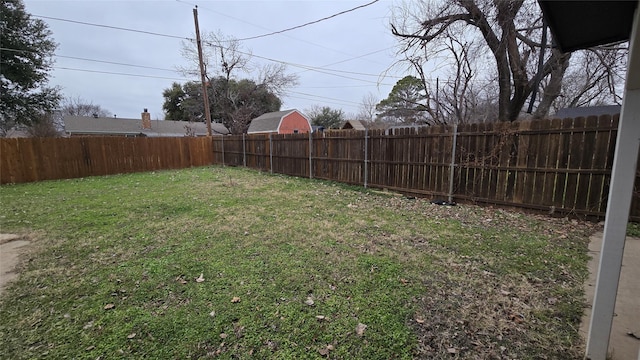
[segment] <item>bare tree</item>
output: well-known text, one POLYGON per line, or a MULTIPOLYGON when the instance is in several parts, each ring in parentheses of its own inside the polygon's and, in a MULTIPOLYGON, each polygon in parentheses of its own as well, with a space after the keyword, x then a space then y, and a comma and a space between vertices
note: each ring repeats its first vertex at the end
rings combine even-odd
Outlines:
POLYGON ((286 90, 290 87, 296 85, 298 80, 298 76, 294 74, 287 74, 286 71, 287 67, 283 64, 277 64, 269 63, 259 68, 258 73, 257 83, 265 88, 277 96, 282 96, 286 95, 286 90))
MULTIPOLYGON (((482 45, 483 51, 491 55, 491 62, 482 55, 472 60, 461 53, 461 58, 456 59, 454 67, 464 70, 454 82, 458 96, 469 90, 464 86, 469 84, 467 77, 470 63, 477 61, 491 63, 495 69, 492 78, 498 83, 498 119, 502 121, 512 121, 517 119, 523 107, 539 80, 551 75, 540 103, 550 105, 560 93, 560 87, 555 85, 561 82, 571 56, 554 49, 548 52, 541 67, 537 67, 537 54, 543 45, 532 39, 540 39, 542 31, 542 17, 536 3, 532 1, 516 0, 512 1, 506 0, 489 1, 485 0, 448 0, 437 5, 427 2, 422 2, 416 7, 406 6, 397 11, 391 26, 392 33, 401 40, 402 47, 401 51, 409 61, 437 59, 443 51, 449 51, 454 38, 458 48, 472 42, 482 45)), ((462 108, 459 96, 453 113, 462 108)), ((539 112, 548 113, 548 107, 539 112)), ((464 115, 459 112, 458 117, 464 115)))
POLYGON ((111 113, 107 110, 103 108, 99 105, 94 104, 92 101, 86 100, 78 96, 76 97, 68 97, 63 99, 61 106, 61 110, 62 116, 77 116, 110 117, 111 113))
POLYGON ((553 106, 556 110, 560 108, 601 105, 606 104, 621 104, 622 98, 621 94, 626 66, 626 54, 628 50, 627 46, 619 45, 594 48, 576 52, 572 58, 573 64, 568 70, 564 77, 561 91, 553 106))
POLYGON ((376 119, 376 105, 378 104, 379 100, 371 91, 362 97, 359 108, 358 112, 355 116, 355 119, 367 122, 374 122, 376 119))
MULTIPOLYGON (((205 34, 203 38, 203 59, 210 98, 211 114, 218 114, 215 120, 220 121, 233 133, 241 133, 246 131, 251 120, 261 114, 265 107, 260 105, 265 103, 278 104, 278 111, 280 102, 279 97, 285 94, 288 88, 297 84, 297 76, 286 72, 286 66, 282 64, 268 64, 260 67, 252 62, 252 55, 250 51, 242 48, 242 44, 237 39, 226 36, 219 31, 205 34), (258 76, 252 79, 247 76, 252 73, 258 76)), ((195 76, 200 74, 196 43, 184 41, 182 45, 182 56, 189 61, 189 65, 177 69, 187 76, 195 76)))
MULTIPOLYGON (((213 76, 222 76, 229 81, 238 71, 247 73, 251 70, 250 61, 252 55, 250 51, 243 49, 240 42, 237 39, 224 35, 221 31, 202 34, 202 42, 203 62, 205 69, 205 76, 209 82, 213 76)), ((177 69, 185 75, 188 76, 200 77, 199 59, 197 47, 194 41, 182 41, 181 55, 190 62, 187 66, 178 66, 177 69)))
POLYGON ((44 113, 37 118, 26 130, 28 135, 32 137, 58 137, 62 136, 62 132, 59 130, 54 118, 54 114, 50 113, 44 113))

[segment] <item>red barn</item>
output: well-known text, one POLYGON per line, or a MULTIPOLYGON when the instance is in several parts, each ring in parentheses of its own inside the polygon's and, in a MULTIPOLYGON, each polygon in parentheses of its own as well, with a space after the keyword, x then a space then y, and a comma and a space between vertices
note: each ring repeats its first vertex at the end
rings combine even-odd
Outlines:
POLYGON ((311 127, 309 119, 302 113, 295 109, 268 113, 266 113, 252 120, 247 132, 248 134, 271 133, 282 134, 303 133, 307 133, 311 131, 311 127))

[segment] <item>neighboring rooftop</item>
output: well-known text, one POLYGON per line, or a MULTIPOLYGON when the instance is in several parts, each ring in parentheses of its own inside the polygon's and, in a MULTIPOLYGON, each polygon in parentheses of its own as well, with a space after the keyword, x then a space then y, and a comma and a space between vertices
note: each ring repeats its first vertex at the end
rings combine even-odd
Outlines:
MULTIPOLYGON (((143 128, 141 119, 134 119, 102 117, 64 116, 65 129, 65 133, 69 135, 103 135, 136 136, 161 137, 181 137, 187 135, 187 127, 193 131, 191 135, 200 136, 207 136, 207 127, 205 123, 181 121, 159 120, 151 120, 149 129, 143 128)), ((217 123, 212 123, 212 135, 222 135, 230 133, 222 124, 217 123)))
POLYGON ((366 130, 366 128, 361 120, 347 120, 340 128, 340 129, 347 130, 366 130))
POLYGON ((580 107, 569 108, 565 108, 559 109, 556 113, 554 117, 559 118, 572 118, 592 116, 611 115, 620 114, 621 110, 621 105, 606 105, 604 106, 580 107))

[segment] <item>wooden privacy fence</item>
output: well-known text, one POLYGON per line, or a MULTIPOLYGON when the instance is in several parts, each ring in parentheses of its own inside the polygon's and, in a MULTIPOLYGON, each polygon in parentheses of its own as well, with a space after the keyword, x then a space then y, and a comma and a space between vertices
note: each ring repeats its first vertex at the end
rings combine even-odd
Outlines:
MULTIPOLYGON (((605 212, 617 133, 618 115, 597 117, 527 121, 507 123, 468 124, 461 126, 436 126, 421 128, 397 129, 391 133, 380 131, 334 131, 312 134, 230 136, 213 138, 214 162, 218 164, 241 166, 288 175, 331 180, 441 199, 519 207, 552 213, 602 217, 605 212)), ((640 220, 640 197, 635 193, 632 206, 632 219, 640 220)))
POLYGON ((0 139, 0 180, 2 184, 73 178, 100 175, 183 168, 187 167, 211 165, 213 161, 213 152, 211 140, 207 138, 184 137, 180 138, 138 138, 116 137, 75 137, 71 138, 36 138, 0 139))
MULTIPOLYGON (((288 175, 331 180, 441 199, 520 207, 552 213, 602 217, 605 213, 619 117, 603 116, 585 118, 544 120, 507 123, 470 124, 460 126, 435 126, 416 129, 397 129, 391 133, 380 131, 334 131, 313 134, 216 136, 211 138, 148 138, 94 137, 55 139, 0 139, 0 183, 13 183, 209 165, 214 164, 239 166, 288 175)), ((640 220, 640 195, 636 190, 632 204, 632 220, 640 220)))

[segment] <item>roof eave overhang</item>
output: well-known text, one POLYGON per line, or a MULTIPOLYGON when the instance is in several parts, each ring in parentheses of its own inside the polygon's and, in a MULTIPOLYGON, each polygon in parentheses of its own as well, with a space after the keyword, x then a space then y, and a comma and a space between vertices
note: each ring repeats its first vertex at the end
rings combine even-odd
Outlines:
POLYGON ((638 1, 605 1, 601 0, 585 2, 579 1, 538 0, 547 23, 554 37, 555 45, 564 52, 569 52, 607 44, 629 40, 634 18, 634 13, 638 1))

